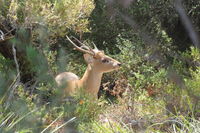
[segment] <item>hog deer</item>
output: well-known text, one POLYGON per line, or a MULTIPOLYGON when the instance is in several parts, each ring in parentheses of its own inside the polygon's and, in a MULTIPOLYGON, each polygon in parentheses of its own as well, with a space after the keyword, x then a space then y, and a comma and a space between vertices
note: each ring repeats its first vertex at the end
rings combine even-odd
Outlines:
POLYGON ((119 69, 121 65, 121 63, 114 59, 104 54, 104 52, 98 49, 94 43, 94 49, 91 48, 80 42, 78 39, 74 38, 82 46, 78 46, 67 36, 66 36, 69 41, 70 42, 71 42, 75 49, 79 51, 84 53, 83 57, 87 64, 87 68, 84 74, 81 79, 75 74, 71 72, 64 72, 57 75, 55 79, 58 86, 64 86, 64 91, 66 95, 70 95, 74 93, 80 89, 78 88, 83 88, 83 90, 85 93, 89 93, 92 97, 97 98, 98 96, 98 92, 100 87, 101 81, 103 74, 104 73, 119 69))

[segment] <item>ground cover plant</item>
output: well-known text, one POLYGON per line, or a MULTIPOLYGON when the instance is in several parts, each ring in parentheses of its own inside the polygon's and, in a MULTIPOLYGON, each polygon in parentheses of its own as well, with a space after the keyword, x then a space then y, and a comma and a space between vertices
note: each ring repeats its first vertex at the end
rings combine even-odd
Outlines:
MULTIPOLYGON (((0 132, 5 133, 49 133, 72 133, 76 132, 97 133, 137 133, 141 132, 154 133, 196 133, 200 132, 200 67, 199 20, 199 14, 200 2, 193 0, 189 1, 173 0, 154 0, 150 1, 140 0, 114 0, 112 1, 92 0, 0 0, 0 132), (96 44, 98 48, 103 50, 109 56, 121 62, 121 68, 116 71, 104 74, 98 96, 99 98, 95 100, 82 88, 71 97, 63 97, 63 90, 57 86, 54 78, 59 72, 69 71, 75 73, 81 77, 84 73, 87 66, 84 61, 82 53, 75 51, 71 43, 66 39, 66 35, 75 37, 82 42, 90 46, 96 44)), ((73 41, 78 44, 76 40, 73 41)))

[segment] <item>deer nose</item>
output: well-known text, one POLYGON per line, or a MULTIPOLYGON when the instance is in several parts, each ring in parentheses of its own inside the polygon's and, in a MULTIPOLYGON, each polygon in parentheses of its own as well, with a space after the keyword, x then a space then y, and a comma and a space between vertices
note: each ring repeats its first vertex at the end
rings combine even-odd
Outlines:
POLYGON ((123 64, 119 63, 116 65, 120 66, 123 64))

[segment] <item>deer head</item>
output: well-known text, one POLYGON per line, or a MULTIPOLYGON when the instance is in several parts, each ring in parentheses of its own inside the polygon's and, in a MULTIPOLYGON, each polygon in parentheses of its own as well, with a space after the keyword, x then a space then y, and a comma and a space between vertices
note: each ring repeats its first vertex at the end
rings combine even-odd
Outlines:
POLYGON ((121 63, 114 59, 104 54, 104 52, 98 49, 94 43, 93 42, 94 48, 94 49, 91 48, 80 42, 78 39, 74 38, 77 41, 82 45, 80 47, 78 46, 72 41, 71 40, 68 36, 66 36, 69 41, 74 45, 75 49, 84 53, 84 58, 87 64, 90 65, 91 68, 99 72, 106 73, 104 72, 109 72, 120 68, 121 64, 121 63))
POLYGON ((84 88, 85 92, 87 92, 93 96, 93 97, 97 98, 97 95, 99 90, 102 77, 103 73, 112 71, 117 69, 120 67, 121 63, 114 59, 104 54, 104 52, 98 49, 95 44, 93 49, 80 42, 78 39, 74 38, 77 42, 78 41, 81 46, 77 46, 68 36, 66 36, 68 40, 72 43, 75 49, 79 51, 84 53, 84 59, 88 65, 88 66, 84 74, 80 80, 79 77, 73 73, 69 72, 64 72, 57 75, 55 79, 58 85, 62 85, 64 82, 65 88, 65 92, 71 94, 77 91, 78 89, 76 88, 84 88))

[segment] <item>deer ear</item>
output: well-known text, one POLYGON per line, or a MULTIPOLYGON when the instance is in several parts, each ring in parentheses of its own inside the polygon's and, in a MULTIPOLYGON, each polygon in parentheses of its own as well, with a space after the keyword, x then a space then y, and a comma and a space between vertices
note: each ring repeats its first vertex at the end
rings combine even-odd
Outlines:
POLYGON ((94 57, 88 54, 84 54, 83 56, 84 56, 85 61, 89 64, 93 63, 94 58, 92 58, 94 57))

